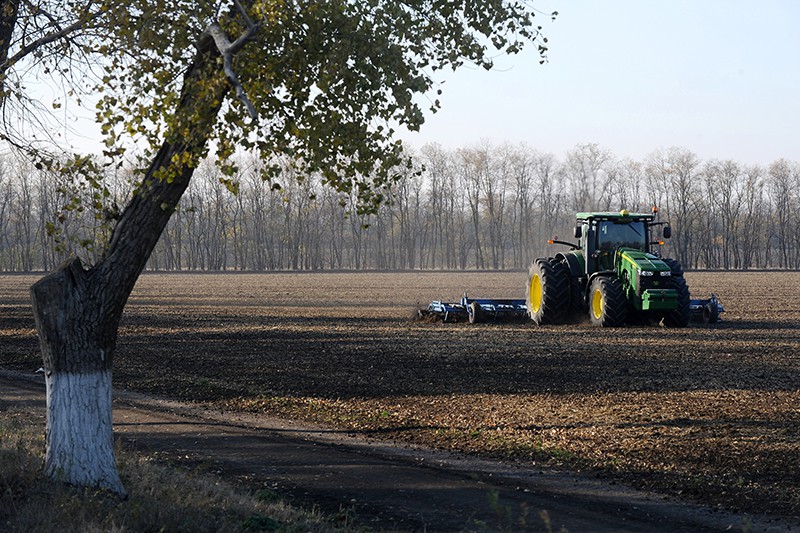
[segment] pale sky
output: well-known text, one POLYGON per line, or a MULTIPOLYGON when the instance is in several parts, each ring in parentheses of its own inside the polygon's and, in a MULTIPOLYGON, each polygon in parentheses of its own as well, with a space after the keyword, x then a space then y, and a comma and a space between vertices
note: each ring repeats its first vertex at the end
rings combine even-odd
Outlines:
POLYGON ((448 148, 466 147, 488 141, 494 144, 524 142, 534 148, 560 156, 579 143, 597 143, 619 157, 641 159, 656 149, 677 146, 692 150, 703 159, 732 159, 745 164, 767 164, 781 157, 800 162, 800 0, 744 0, 530 0, 539 10, 560 12, 555 22, 543 15, 540 21, 549 40, 549 62, 540 66, 534 49, 515 56, 497 58, 493 72, 466 68, 449 76, 442 86, 442 111, 429 116, 420 133, 407 133, 401 137, 416 148, 427 142, 437 142, 448 148))

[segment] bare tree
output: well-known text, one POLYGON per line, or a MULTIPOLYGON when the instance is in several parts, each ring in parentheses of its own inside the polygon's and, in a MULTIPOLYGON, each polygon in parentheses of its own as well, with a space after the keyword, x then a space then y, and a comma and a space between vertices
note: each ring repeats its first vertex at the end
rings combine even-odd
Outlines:
POLYGON ((479 269, 485 269, 486 265, 482 210, 484 186, 489 170, 489 147, 485 145, 478 148, 458 149, 458 171, 468 204, 475 252, 475 266, 479 269))
POLYGON ((713 160, 706 163, 703 172, 707 201, 709 229, 714 230, 707 233, 709 238, 707 244, 710 250, 714 249, 715 265, 726 269, 739 267, 739 251, 737 239, 738 235, 737 227, 742 203, 741 191, 742 183, 740 166, 735 162, 730 160, 722 161, 713 160))
POLYGON ((671 255, 687 267, 696 265, 695 242, 700 236, 696 235, 700 224, 698 203, 701 199, 700 161, 694 153, 688 150, 679 148, 670 148, 666 153, 659 151, 652 153, 648 158, 646 166, 647 181, 652 204, 663 209, 675 230, 669 245, 672 250, 671 255))
POLYGON ((743 211, 740 215, 740 222, 738 226, 739 234, 737 240, 740 248, 741 260, 739 267, 745 270, 759 266, 758 261, 759 256, 763 256, 761 250, 766 248, 765 243, 765 232, 767 213, 768 213, 764 197, 764 171, 762 167, 754 165, 745 168, 743 174, 744 180, 742 192, 743 211))
POLYGON ((423 260, 428 268, 436 268, 440 266, 451 268, 455 265, 455 237, 453 233, 455 202, 454 196, 456 192, 453 183, 453 175, 451 155, 438 144, 429 144, 422 147, 419 157, 422 163, 428 187, 427 192, 427 211, 431 220, 431 242, 427 258, 423 260))
POLYGON ((541 193, 535 187, 535 166, 538 155, 534 151, 523 145, 516 148, 509 156, 513 187, 513 205, 511 215, 511 220, 513 240, 512 253, 512 263, 515 268, 523 268, 530 263, 530 251, 534 246, 536 238, 536 219, 535 208, 541 193))
POLYGON ((611 209, 611 197, 609 193, 612 187, 605 170, 612 157, 610 153, 596 144, 591 143, 578 145, 572 150, 567 153, 564 168, 572 196, 572 208, 576 211, 607 210, 611 209))
POLYGON ((491 268, 496 269, 504 268, 506 247, 510 236, 507 232, 506 224, 508 195, 508 188, 512 180, 512 148, 506 145, 496 149, 489 147, 486 172, 482 176, 481 184, 483 192, 486 231, 491 262, 491 268))
POLYGON ((773 216, 770 226, 770 245, 776 247, 777 264, 779 268, 789 268, 791 261, 791 247, 795 232, 791 226, 792 213, 798 207, 795 202, 795 183, 797 171, 791 163, 783 158, 771 164, 768 169, 767 190, 772 206, 773 216))
POLYGON ((10 229, 12 222, 12 213, 15 207, 14 190, 11 174, 7 172, 6 159, 0 160, 0 270, 11 271, 15 271, 15 266, 13 260, 13 245, 11 241, 11 233, 10 229))

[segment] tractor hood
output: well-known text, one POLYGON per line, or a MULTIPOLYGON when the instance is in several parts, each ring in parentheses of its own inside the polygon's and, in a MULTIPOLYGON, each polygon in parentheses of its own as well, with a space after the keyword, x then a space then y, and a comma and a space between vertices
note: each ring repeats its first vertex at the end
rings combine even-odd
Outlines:
MULTIPOLYGON (((621 249, 620 255, 623 261, 637 270, 645 272, 671 272, 670 267, 658 257, 650 253, 643 252, 638 250, 626 249, 621 249)), ((624 269, 627 266, 623 265, 624 269)))
POLYGON ((678 293, 673 289, 672 274, 670 266, 658 257, 652 254, 633 249, 619 249, 616 266, 617 274, 623 278, 629 297, 634 304, 635 308, 644 311, 669 311, 676 309, 678 293))

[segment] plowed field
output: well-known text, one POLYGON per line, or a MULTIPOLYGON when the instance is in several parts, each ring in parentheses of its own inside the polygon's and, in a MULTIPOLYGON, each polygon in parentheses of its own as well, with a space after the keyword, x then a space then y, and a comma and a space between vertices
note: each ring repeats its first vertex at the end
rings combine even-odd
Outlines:
MULTIPOLYGON (((691 273, 686 275, 693 297, 706 297, 712 290, 726 307, 721 324, 678 329, 638 326, 600 330, 585 324, 539 327, 529 324, 442 324, 413 320, 415 309, 433 299, 457 300, 465 289, 473 296, 524 298, 525 273, 148 274, 142 277, 131 298, 121 328, 115 370, 115 386, 186 400, 211 403, 223 410, 246 410, 322 422, 365 434, 530 463, 561 464, 629 484, 750 513, 800 516, 800 301, 793 296, 800 285, 800 272, 691 273)), ((31 276, 1 276, 0 281, 0 367, 31 372, 41 365, 27 297, 31 276)))

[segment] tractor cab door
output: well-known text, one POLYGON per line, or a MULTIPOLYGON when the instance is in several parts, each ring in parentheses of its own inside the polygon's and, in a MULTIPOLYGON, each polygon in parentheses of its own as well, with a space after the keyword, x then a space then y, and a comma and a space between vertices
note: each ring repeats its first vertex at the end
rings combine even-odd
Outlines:
POLYGON ((617 242, 614 229, 614 224, 608 221, 600 221, 596 223, 596 246, 594 254, 597 260, 597 271, 608 270, 612 270, 614 265, 614 254, 617 247, 617 242))
POLYGON ((576 227, 575 235, 579 240, 579 245, 585 261, 585 274, 590 275, 596 271, 595 260, 592 255, 594 248, 594 244, 596 240, 595 233, 595 225, 588 220, 578 220, 579 224, 576 227))
POLYGON ((590 219, 582 221, 582 231, 580 241, 580 247, 584 254, 586 265, 586 274, 589 275, 604 269, 600 264, 600 255, 598 247, 598 221, 590 219))

